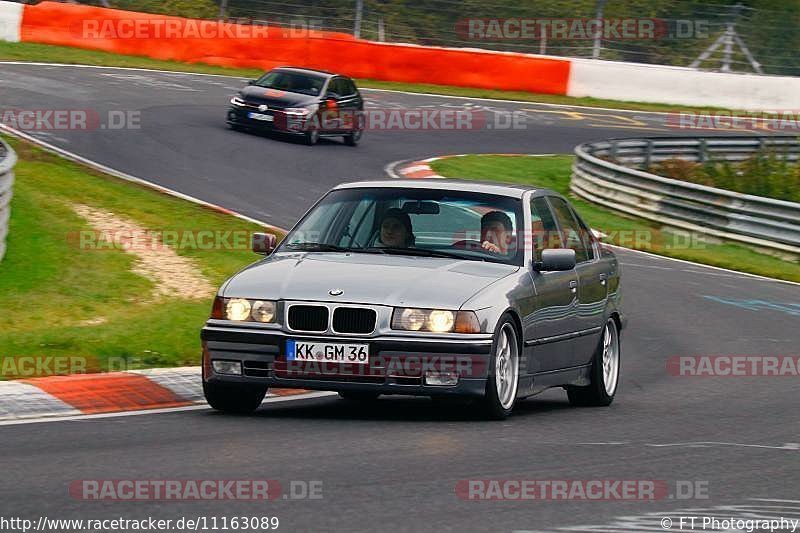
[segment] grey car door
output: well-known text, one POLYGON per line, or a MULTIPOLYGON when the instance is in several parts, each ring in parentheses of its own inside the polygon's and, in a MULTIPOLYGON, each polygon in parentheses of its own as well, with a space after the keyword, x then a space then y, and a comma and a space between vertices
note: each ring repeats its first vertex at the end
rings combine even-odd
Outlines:
MULTIPOLYGON (((535 293, 534 302, 524 321, 525 354, 530 372, 534 373, 551 371, 572 366, 574 358, 573 343, 570 336, 576 329, 578 295, 578 279, 576 271, 540 272, 530 268, 535 293)), ((533 197, 530 204, 531 218, 530 239, 533 245, 533 261, 538 261, 541 256, 541 251, 546 248, 561 248, 562 238, 545 197, 533 197)))
POLYGON ((578 301, 576 327, 576 336, 574 342, 574 365, 588 364, 598 343, 601 330, 604 324, 607 296, 607 265, 600 259, 595 240, 588 227, 565 200, 553 197, 549 199, 564 238, 564 246, 576 250, 578 285, 578 301))
POLYGON ((351 131, 356 123, 361 118, 357 115, 361 107, 361 98, 353 82, 347 78, 341 77, 337 77, 332 80, 328 90, 336 100, 338 113, 338 129, 341 131, 351 131))

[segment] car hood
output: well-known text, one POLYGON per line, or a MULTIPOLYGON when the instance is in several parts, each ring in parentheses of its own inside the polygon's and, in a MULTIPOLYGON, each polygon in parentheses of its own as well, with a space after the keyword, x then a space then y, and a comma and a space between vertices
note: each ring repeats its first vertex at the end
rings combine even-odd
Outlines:
POLYGON ((243 297, 256 299, 332 301, 351 303, 416 307, 457 309, 474 294, 492 283, 517 271, 520 267, 495 263, 408 256, 363 254, 306 252, 302 253, 281 253, 250 266, 230 279, 223 288, 222 295, 226 297, 243 297), (340 296, 331 296, 330 291, 336 289, 343 291, 340 296))
POLYGON ((318 103, 320 99, 319 96, 313 96, 296 93, 278 91, 256 86, 248 86, 240 91, 241 96, 247 103, 258 104, 265 104, 269 106, 274 106, 278 108, 297 107, 318 103))

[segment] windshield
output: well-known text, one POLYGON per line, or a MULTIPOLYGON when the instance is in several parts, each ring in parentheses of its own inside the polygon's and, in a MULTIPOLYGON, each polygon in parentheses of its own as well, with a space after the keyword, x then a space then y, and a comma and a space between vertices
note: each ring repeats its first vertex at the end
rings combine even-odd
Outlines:
POLYGON ((299 251, 375 253, 439 257, 523 265, 523 249, 517 245, 518 230, 522 222, 519 199, 469 192, 416 189, 389 188, 383 189, 361 188, 332 191, 319 202, 284 240, 278 251, 299 251))
POLYGON ((256 86, 309 95, 319 95, 325 82, 325 78, 306 74, 278 71, 270 71, 257 80, 254 84, 256 86))

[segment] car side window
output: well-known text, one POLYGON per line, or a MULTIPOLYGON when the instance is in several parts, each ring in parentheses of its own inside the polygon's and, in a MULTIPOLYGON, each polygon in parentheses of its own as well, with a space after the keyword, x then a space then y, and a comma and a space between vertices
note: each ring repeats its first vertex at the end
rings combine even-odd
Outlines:
POLYGON ((580 233, 583 239, 588 255, 588 259, 593 261, 596 257, 594 242, 596 240, 590 228, 585 223, 572 206, 569 206, 571 214, 576 221, 579 227, 580 233))
POLYGON ((550 248, 560 248, 561 246, 559 233, 549 206, 544 197, 536 197, 531 200, 531 224, 529 240, 532 242, 533 260, 537 261, 541 260, 541 251, 550 248))
POLYGON ((356 88, 354 84, 351 79, 345 78, 340 78, 340 83, 342 91, 342 96, 354 96, 357 92, 356 88))
POLYGON ((332 79, 329 84, 327 92, 329 96, 333 96, 340 97, 345 95, 344 91, 343 93, 344 88, 342 83, 342 79, 337 77, 332 79))
POLYGON ((554 213, 562 232, 565 248, 575 250, 577 263, 581 263, 589 260, 589 252, 586 245, 585 237, 582 233, 580 227, 572 214, 569 206, 565 200, 555 197, 550 197, 549 200, 553 208, 554 213))

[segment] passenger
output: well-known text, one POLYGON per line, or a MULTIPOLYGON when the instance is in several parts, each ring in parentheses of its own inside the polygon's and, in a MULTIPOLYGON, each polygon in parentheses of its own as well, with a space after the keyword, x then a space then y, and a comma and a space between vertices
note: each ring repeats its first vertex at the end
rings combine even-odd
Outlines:
POLYGON ((407 248, 413 246, 415 239, 413 233, 411 220, 408 214, 397 208, 389 208, 384 215, 380 226, 379 245, 396 248, 407 248))
POLYGON ((512 238, 513 226, 510 217, 505 213, 501 211, 492 211, 485 214, 481 219, 481 247, 487 251, 498 254, 508 255, 512 238))

